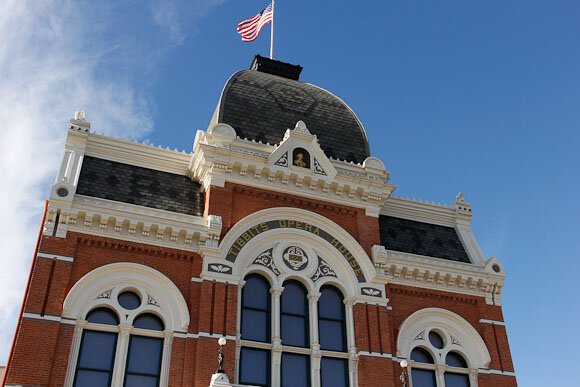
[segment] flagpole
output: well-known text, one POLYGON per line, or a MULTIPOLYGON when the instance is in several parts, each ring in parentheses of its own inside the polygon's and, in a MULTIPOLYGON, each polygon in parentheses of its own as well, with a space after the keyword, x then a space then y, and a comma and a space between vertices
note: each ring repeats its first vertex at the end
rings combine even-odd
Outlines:
POLYGON ((272 0, 272 12, 271 31, 271 36, 270 55, 270 59, 274 59, 274 27, 275 7, 275 0, 272 0))

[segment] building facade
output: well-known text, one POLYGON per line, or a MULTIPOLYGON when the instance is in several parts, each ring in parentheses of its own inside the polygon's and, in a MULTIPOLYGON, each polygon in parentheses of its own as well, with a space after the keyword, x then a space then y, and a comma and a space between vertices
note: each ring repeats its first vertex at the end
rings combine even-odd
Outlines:
MULTIPOLYGON (((81 111, 70 123, 63 158, 47 206, 5 378, 7 386, 209 386, 217 367, 218 339, 224 336, 223 369, 231 385, 339 387, 406 386, 517 386, 501 306, 504 266, 495 258, 484 258, 470 227, 472 209, 460 193, 449 206, 398 198, 383 161, 371 156, 365 129, 350 107, 332 93, 299 80, 301 67, 256 56, 250 69, 237 72, 227 81, 207 131, 197 131, 191 154, 94 134, 81 111)), ((230 385, 214 375, 214 384, 230 385)))

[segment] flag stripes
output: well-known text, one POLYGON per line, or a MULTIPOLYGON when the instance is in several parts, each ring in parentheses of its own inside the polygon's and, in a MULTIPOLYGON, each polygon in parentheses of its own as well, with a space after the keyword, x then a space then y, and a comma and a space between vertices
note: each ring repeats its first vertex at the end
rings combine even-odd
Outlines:
POLYGON ((273 17, 272 4, 270 3, 266 8, 256 15, 248 19, 241 22, 237 25, 237 31, 241 36, 243 42, 249 42, 255 40, 258 36, 263 26, 271 22, 273 17))

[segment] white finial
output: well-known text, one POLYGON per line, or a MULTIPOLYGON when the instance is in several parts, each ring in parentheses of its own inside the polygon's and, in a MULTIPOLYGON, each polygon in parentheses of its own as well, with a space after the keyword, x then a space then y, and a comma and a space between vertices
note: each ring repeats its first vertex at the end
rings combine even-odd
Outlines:
POLYGON ((86 114, 85 116, 85 112, 82 108, 80 109, 74 113, 74 119, 77 121, 85 121, 86 114))
POLYGON ((303 121, 299 120, 296 124, 294 130, 298 132, 306 134, 310 134, 310 133, 307 128, 305 123, 303 121))
POLYGON ((456 196, 456 202, 465 202, 465 197, 463 193, 461 192, 459 192, 456 196))

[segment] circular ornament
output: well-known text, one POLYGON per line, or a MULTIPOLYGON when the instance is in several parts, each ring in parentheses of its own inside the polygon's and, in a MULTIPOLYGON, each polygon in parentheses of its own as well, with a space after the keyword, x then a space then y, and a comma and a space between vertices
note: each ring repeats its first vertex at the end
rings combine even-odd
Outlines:
POLYGON ((291 246, 286 248, 283 252, 282 256, 284 262, 287 266, 295 271, 298 271, 304 269, 308 263, 308 258, 304 250, 296 246, 291 246))

